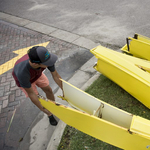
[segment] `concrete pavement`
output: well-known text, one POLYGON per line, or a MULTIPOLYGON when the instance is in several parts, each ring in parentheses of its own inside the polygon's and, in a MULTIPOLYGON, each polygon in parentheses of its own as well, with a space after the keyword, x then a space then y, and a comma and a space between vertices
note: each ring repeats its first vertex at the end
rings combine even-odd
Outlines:
MULTIPOLYGON (((1 65, 5 63, 18 55, 11 53, 15 50, 26 47, 41 43, 47 41, 51 41, 47 48, 52 49, 52 52, 57 54, 59 58, 58 63, 55 65, 62 78, 66 80, 70 79, 69 82, 76 86, 80 88, 96 73, 92 67, 95 61, 96 61, 94 57, 91 59, 92 55, 88 50, 98 45, 88 39, 79 36, 53 27, 47 26, 34 22, 24 19, 12 16, 5 13, 0 13, 1 36, 1 65), (87 60, 88 62, 82 67, 81 67, 87 60), (49 31, 46 33, 47 29, 49 31)), ((51 137, 54 137, 53 132, 55 129, 55 127, 50 126, 47 117, 36 108, 30 101, 25 98, 23 93, 17 88, 11 75, 12 70, 8 70, 8 71, 0 76, 1 80, 0 87, 1 92, 0 103, 0 147, 5 150, 28 149, 32 150, 36 149, 43 150, 53 144, 48 144, 51 137), (9 132, 7 133, 8 126, 13 112, 16 108, 16 111, 14 119, 9 132)), ((54 91, 58 90, 56 86, 52 81, 50 85, 51 85, 54 91)), ((48 76, 49 72, 44 71, 48 76)), ((58 124, 56 128, 60 129, 58 124)), ((50 82, 52 77, 49 77, 50 82)), ((59 135, 59 140, 61 137, 59 135)))

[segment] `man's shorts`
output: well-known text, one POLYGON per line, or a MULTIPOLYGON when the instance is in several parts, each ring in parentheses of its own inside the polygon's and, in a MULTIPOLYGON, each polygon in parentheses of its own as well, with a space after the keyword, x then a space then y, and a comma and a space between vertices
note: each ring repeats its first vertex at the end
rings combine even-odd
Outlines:
MULTIPOLYGON (((38 95, 37 87, 35 86, 41 87, 39 88, 45 87, 49 85, 49 81, 45 74, 43 72, 42 74, 36 81, 31 84, 32 87, 35 93, 38 95)), ((21 90, 25 93, 26 97, 29 97, 27 93, 23 87, 20 87, 21 90)))

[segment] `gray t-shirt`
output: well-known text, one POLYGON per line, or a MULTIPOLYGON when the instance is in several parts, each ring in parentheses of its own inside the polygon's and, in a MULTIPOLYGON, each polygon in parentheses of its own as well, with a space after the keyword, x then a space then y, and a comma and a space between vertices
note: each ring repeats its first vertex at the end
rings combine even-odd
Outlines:
MULTIPOLYGON (((12 74, 16 82, 17 86, 25 88, 30 88, 32 83, 36 81, 41 75, 43 71, 44 69, 45 71, 45 68, 41 68, 35 69, 30 66, 29 62, 29 58, 27 54, 25 55, 16 62, 13 70, 12 74)), ((55 67, 54 65, 52 66, 46 67, 52 72, 56 71, 55 70, 55 67)))

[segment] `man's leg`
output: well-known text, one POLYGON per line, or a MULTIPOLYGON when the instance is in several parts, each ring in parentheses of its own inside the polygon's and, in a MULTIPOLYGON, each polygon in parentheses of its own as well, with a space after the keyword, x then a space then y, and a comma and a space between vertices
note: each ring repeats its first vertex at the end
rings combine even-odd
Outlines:
MULTIPOLYGON (((47 77, 46 78, 45 74, 41 73, 43 74, 39 77, 41 78, 37 78, 39 79, 35 81, 35 84, 39 87, 45 92, 46 96, 49 100, 55 101, 54 95, 52 90, 50 86, 49 85, 49 81, 47 77)), ((53 125, 57 125, 57 122, 51 113, 49 116, 48 114, 50 124, 53 125)))
POLYGON ((45 87, 41 87, 41 89, 45 92, 46 96, 49 100, 55 101, 54 95, 52 90, 50 86, 49 85, 45 87))
MULTIPOLYGON (((41 89, 45 92, 46 96, 49 100, 55 101, 54 95, 52 90, 50 86, 49 85, 45 87, 41 87, 41 89)), ((57 121, 55 119, 52 114, 48 116, 49 118, 50 124, 55 125, 57 125, 57 121)))

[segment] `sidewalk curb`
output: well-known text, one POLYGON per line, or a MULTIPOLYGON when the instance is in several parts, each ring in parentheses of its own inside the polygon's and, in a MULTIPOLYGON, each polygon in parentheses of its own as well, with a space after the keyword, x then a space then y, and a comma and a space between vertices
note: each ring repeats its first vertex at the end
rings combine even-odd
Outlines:
POLYGON ((63 30, 56 28, 52 26, 47 25, 36 22, 26 19, 14 16, 6 13, 0 12, 0 19, 4 21, 6 21, 21 27, 27 28, 34 31, 44 34, 48 36, 51 36, 59 39, 79 46, 82 47, 89 49, 91 49, 99 45, 100 45, 100 43, 96 43, 91 40, 76 34, 63 30))

